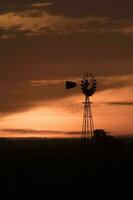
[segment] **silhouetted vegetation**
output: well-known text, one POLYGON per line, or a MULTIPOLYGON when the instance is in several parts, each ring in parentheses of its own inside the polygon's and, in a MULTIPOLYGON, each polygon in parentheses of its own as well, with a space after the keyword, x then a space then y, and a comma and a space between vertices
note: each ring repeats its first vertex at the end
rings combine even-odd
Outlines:
POLYGON ((93 137, 94 143, 94 148, 97 149, 98 147, 98 150, 104 149, 105 150, 109 149, 116 150, 120 150, 124 149, 124 145, 122 141, 119 138, 119 140, 114 137, 110 135, 108 135, 108 134, 105 130, 101 129, 97 129, 95 130, 94 131, 94 139, 93 137))
POLYGON ((101 129, 97 129, 95 130, 94 131, 94 137, 97 138, 103 138, 107 137, 107 132, 105 130, 101 129))
POLYGON ((126 139, 117 139, 107 134, 102 130, 95 130, 95 146, 93 146, 93 150, 87 154, 81 151, 81 141, 78 139, 40 140, 39 139, 5 140, 4 139, 0 141, 0 180, 1 196, 4 192, 4 197, 13 195, 14 196, 26 198, 29 193, 30 198, 33 196, 40 200, 40 198, 47 199, 90 199, 104 197, 115 197, 119 198, 125 196, 132 195, 133 185, 133 169, 132 171, 133 163, 133 142, 126 143, 126 139))

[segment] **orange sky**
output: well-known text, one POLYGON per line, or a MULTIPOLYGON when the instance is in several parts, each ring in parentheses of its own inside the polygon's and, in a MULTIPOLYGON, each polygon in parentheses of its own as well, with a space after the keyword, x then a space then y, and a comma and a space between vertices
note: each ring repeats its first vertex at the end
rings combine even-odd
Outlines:
MULTIPOLYGON (((72 96, 65 98, 53 101, 48 103, 48 106, 41 101, 36 107, 26 111, 14 114, 1 118, 0 127, 2 129, 0 135, 2 137, 12 137, 10 136, 19 137, 67 137, 71 136, 72 137, 76 136, 76 134, 67 134, 67 132, 77 132, 81 131, 82 123, 82 114, 83 110, 82 103, 84 96, 81 92, 81 94, 76 94, 72 96), (30 130, 37 130, 34 132, 30 131, 30 130), (7 130, 2 131, 6 127, 7 130), (13 134, 13 129, 19 129, 15 130, 13 134), (24 133, 27 129, 26 134, 24 133), (63 133, 66 132, 66 134, 63 133)), ((132 123, 133 109, 131 102, 132 98, 132 95, 129 95, 131 90, 133 87, 129 88, 126 87, 118 90, 112 89, 105 91, 95 93, 91 99, 93 103, 92 107, 94 120, 95 128, 101 128, 107 130, 110 134, 115 135, 132 135, 133 125, 132 123), (123 102, 130 102, 126 104, 123 102)), ((69 93, 67 90, 64 92, 69 93)), ((80 91, 80 88, 77 89, 80 91)), ((72 89, 73 91, 76 89, 72 89)))
POLYGON ((20 137, 39 136, 48 137, 59 136, 70 137, 69 132, 77 132, 81 131, 82 121, 82 102, 84 97, 81 93, 80 88, 76 88, 69 91, 65 90, 64 84, 66 80, 72 80, 80 82, 82 75, 87 72, 95 73, 98 83, 97 93, 92 97, 95 128, 104 129, 114 135, 133 135, 133 129, 132 121, 133 111, 133 58, 132 54, 133 50, 133 14, 132 10, 133 4, 130 0, 127 0, 125 5, 121 0, 113 1, 110 4, 104 0, 95 0, 91 1, 81 0, 55 0, 51 1, 39 0, 35 0, 27 1, 23 0, 5 1, 1 0, 0 3, 0 96, 0 136, 3 137, 15 136, 20 137))

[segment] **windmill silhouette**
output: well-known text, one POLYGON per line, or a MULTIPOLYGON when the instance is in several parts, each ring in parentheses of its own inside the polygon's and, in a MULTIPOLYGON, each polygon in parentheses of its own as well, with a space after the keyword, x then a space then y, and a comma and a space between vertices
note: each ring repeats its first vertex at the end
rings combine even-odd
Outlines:
POLYGON ((88 145, 88 142, 91 141, 94 134, 94 125, 92 111, 90 99, 90 95, 91 96, 95 93, 97 86, 97 82, 94 75, 90 72, 85 74, 84 75, 81 79, 81 80, 80 84, 77 83, 73 81, 66 81, 66 89, 70 89, 80 85, 82 93, 85 95, 85 99, 83 103, 84 107, 83 112, 83 116, 82 133, 82 139, 83 145, 88 145))

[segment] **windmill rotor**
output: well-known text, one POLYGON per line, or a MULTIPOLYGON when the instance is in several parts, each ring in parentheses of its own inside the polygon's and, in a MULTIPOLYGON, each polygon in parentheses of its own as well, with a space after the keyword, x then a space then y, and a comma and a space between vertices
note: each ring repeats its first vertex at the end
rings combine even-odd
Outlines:
POLYGON ((94 75, 90 73, 85 73, 87 74, 84 74, 83 78, 82 76, 80 87, 81 85, 81 89, 84 95, 88 97, 93 95, 95 93, 97 86, 97 82, 94 75))

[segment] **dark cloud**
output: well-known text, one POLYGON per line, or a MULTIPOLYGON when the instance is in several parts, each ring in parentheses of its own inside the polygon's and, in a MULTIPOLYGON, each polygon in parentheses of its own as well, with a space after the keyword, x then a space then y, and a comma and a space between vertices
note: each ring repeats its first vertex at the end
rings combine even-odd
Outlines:
MULTIPOLYGON (((10 25, 14 26, 15 22, 18 27, 18 31, 26 29, 30 32, 32 29, 33 34, 38 31, 42 33, 42 30, 48 31, 52 31, 57 33, 85 32, 85 31, 90 32, 108 33, 133 35, 132 26, 132 22, 133 18, 132 9, 133 4, 131 0, 128 0, 125 4, 119 0, 115 1, 108 0, 100 0, 102 1, 94 0, 89 1, 83 0, 73 1, 67 0, 69 1, 62 0, 44 1, 38 0, 40 1, 31 0, 27 2, 23 0, 17 1, 12 1, 6 0, 8 1, 0 1, 0 17, 4 18, 5 26, 7 22, 9 27, 9 20, 11 20, 10 25), (86 20, 93 17, 96 20, 86 20), (32 27, 27 27, 27 23, 32 25, 32 27), (49 24, 46 23, 47 19, 49 22, 49 24), (37 18, 42 17, 42 20, 37 18), (41 24, 37 21, 40 20, 41 24), (52 19, 52 24, 50 23, 52 19)), ((1 20, 0 24, 2 24, 1 20)))
POLYGON ((46 101, 65 96, 62 94, 64 93, 58 94, 60 93, 57 93, 61 86, 57 87, 57 86, 50 87, 44 86, 32 87, 30 84, 26 83, 18 84, 20 83, 16 83, 12 84, 1 84, 0 90, 1 96, 0 102, 1 102, 0 108, 0 112, 3 116, 3 114, 8 114, 14 112, 20 112, 24 110, 26 110, 32 107, 36 107, 40 101, 46 101))
MULTIPOLYGON (((66 98, 75 94, 79 91, 78 88, 73 91, 73 90, 66 92, 65 87, 65 81, 63 80, 58 83, 55 79, 54 84, 52 80, 47 82, 46 80, 44 84, 37 83, 39 84, 33 82, 33 83, 28 82, 22 83, 24 82, 17 83, 19 82, 3 83, 1 81, 0 90, 1 97, 0 100, 0 115, 3 116, 13 113, 20 112, 30 109, 33 107, 36 107, 40 105, 40 103, 46 106, 51 106, 55 105, 51 103, 56 100, 66 98)), ((55 106, 59 106, 57 102, 55 106)))
MULTIPOLYGON (((19 112, 27 110, 37 106, 41 103, 46 106, 53 106, 52 102, 61 99, 66 99, 66 102, 68 97, 80 94, 81 92, 79 87, 76 88, 68 91, 65 90, 65 80, 54 80, 56 81, 50 80, 47 80, 43 81, 21 82, 13 82, 7 83, 5 82, 1 82, 0 89, 0 110, 1 116, 2 116, 16 112, 19 112)), ((132 76, 128 77, 118 77, 98 78, 98 87, 97 91, 99 92, 105 90, 113 89, 117 89, 125 87, 131 87, 133 84, 132 80, 132 76)), ((77 105, 72 103, 72 107, 73 111, 79 110, 78 109, 79 105, 77 105)), ((65 104, 58 105, 56 102, 56 106, 62 106, 66 108, 65 104)), ((70 105, 67 109, 71 109, 70 105)))
MULTIPOLYGON (((29 1, 22 0, 18 1, 14 0, 10 1, 11 0, 1 0, 0 5, 0 13, 15 12, 21 12, 26 10, 32 8, 31 5, 32 4, 38 2, 35 0, 27 0, 29 1)), ((39 2, 41 2, 40 0, 39 2)))
POLYGON ((50 13, 54 15, 58 14, 63 15, 72 16, 76 16, 78 17, 92 15, 103 16, 107 16, 115 18, 132 18, 133 16, 132 10, 133 4, 132 0, 123 1, 119 0, 92 0, 86 1, 88 0, 72 0, 74 1, 68 0, 54 0, 50 1, 38 0, 18 0, 20 1, 15 0, 9 1, 11 0, 1 0, 0 4, 1 12, 7 12, 16 11, 14 12, 24 11, 30 9, 32 4, 39 4, 48 2, 52 2, 54 3, 50 5, 52 6, 38 6, 38 10, 39 9, 47 10, 50 13))
POLYGON ((110 89, 118 89, 126 87, 130 87, 133 86, 133 76, 118 76, 114 77, 110 77, 104 78, 106 77, 100 78, 98 78, 98 86, 97 90, 100 91, 102 91, 110 89))
POLYGON ((17 39, 9 40, 2 40, 0 44, 0 80, 9 81, 16 81, 52 79, 56 79, 64 77, 69 77, 73 76, 80 77, 83 73, 87 71, 91 71, 98 76, 110 75, 133 74, 133 61, 132 57, 133 45, 132 46, 133 40, 123 40, 119 38, 109 39, 102 37, 94 35, 82 35, 73 35, 66 37, 54 35, 48 35, 44 38, 40 37, 36 37, 36 39, 30 38, 25 39, 19 34, 17 39))
POLYGON ((82 132, 70 131, 72 132, 66 131, 50 130, 44 130, 28 129, 16 129, 10 128, 8 129, 0 129, 0 132, 3 133, 3 132, 6 133, 10 133, 11 135, 14 134, 31 135, 29 134, 36 135, 36 134, 39 135, 37 134, 44 136, 52 134, 57 134, 64 135, 62 134, 67 135, 65 134, 70 135, 80 135, 81 133, 82 132))
POLYGON ((24 134, 43 134, 41 135, 46 134, 48 134, 55 133, 53 134, 62 133, 61 131, 45 130, 41 130, 27 129, 16 129, 11 128, 7 129, 0 129, 1 132, 15 133, 24 134))
POLYGON ((109 102, 106 104, 117 106, 133 106, 133 102, 128 102, 124 101, 126 102, 109 102))

